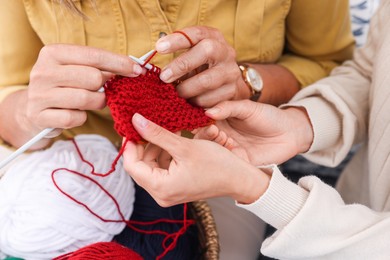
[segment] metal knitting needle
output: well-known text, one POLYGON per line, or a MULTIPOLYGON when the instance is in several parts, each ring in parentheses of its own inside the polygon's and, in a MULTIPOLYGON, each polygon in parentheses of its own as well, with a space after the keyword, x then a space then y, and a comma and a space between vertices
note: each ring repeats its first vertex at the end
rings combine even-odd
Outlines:
MULTIPOLYGON (((39 141, 47 135, 52 131, 55 129, 53 128, 46 128, 39 133, 20 147, 5 159, 4 160, 0 162, 0 169, 7 165, 9 163, 20 155, 24 153, 26 151, 33 145, 39 141)), ((151 50, 139 58, 130 55, 130 58, 134 61, 141 65, 143 65, 146 59, 147 59, 156 51, 152 50, 151 50)), ((149 70, 153 68, 152 64, 147 63, 144 67, 149 70)), ((97 91, 100 92, 104 92, 104 87, 102 87, 97 91)))

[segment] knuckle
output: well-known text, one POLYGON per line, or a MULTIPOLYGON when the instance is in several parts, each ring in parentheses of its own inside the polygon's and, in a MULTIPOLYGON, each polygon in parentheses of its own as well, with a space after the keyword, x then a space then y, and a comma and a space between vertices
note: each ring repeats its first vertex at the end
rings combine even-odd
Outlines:
POLYGON ((204 73, 206 74, 199 75, 198 80, 201 87, 206 90, 211 89, 213 84, 213 80, 212 76, 208 73, 204 73))
POLYGON ((198 39, 204 39, 206 35, 204 28, 205 27, 200 26, 196 26, 192 28, 192 32, 195 38, 198 39))
POLYGON ((45 45, 47 46, 42 47, 39 53, 39 56, 40 58, 44 58, 49 57, 56 54, 57 46, 58 45, 51 44, 49 45, 45 45))
POLYGON ((209 39, 205 39, 202 43, 203 47, 202 45, 203 50, 205 53, 207 57, 212 56, 214 53, 217 46, 216 42, 213 40, 209 39))
POLYGON ((41 74, 37 65, 35 65, 30 73, 30 83, 33 82, 39 81, 40 77, 41 79, 41 74))
POLYGON ((63 115, 61 123, 62 127, 62 128, 67 129, 77 126, 81 125, 86 119, 86 113, 82 111, 80 111, 77 113, 68 111, 68 112, 63 115))
POLYGON ((176 59, 175 64, 179 70, 181 72, 185 72, 185 73, 190 71, 191 69, 190 61, 188 59, 181 57, 180 57, 176 59))
POLYGON ((104 81, 102 73, 101 74, 100 70, 94 69, 93 71, 92 69, 88 76, 89 83, 94 89, 97 88, 101 87, 103 85, 103 81, 104 81))
POLYGON ((106 100, 104 94, 100 94, 98 98, 96 98, 96 109, 100 109, 99 110, 104 108, 106 105, 106 100))
POLYGON ((37 64, 35 64, 32 70, 31 70, 29 79, 30 83, 40 82, 46 78, 46 75, 50 75, 49 70, 49 68, 45 66, 41 66, 37 64))
POLYGON ((126 69, 132 68, 131 69, 133 68, 134 61, 133 63, 130 59, 123 57, 118 57, 117 61, 119 65, 120 68, 125 70, 126 69))
POLYGON ((86 107, 89 103, 89 95, 88 91, 78 91, 80 92, 76 95, 78 104, 79 104, 79 107, 82 108, 86 107))
POLYGON ((193 98, 193 102, 197 105, 201 107, 203 107, 208 108, 213 106, 217 104, 218 103, 216 99, 215 101, 215 98, 210 97, 198 96, 193 98))

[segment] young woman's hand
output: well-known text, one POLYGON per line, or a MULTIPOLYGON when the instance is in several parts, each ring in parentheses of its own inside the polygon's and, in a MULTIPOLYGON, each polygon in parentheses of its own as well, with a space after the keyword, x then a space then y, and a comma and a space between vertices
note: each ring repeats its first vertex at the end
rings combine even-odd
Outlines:
POLYGON ((177 90, 180 96, 189 100, 203 107, 210 107, 221 101, 227 100, 248 98, 251 92, 242 79, 241 73, 236 62, 236 55, 235 51, 228 43, 221 32, 216 29, 204 26, 195 26, 186 28, 181 31, 189 37, 194 45, 192 48, 188 39, 183 35, 179 33, 173 33, 162 38, 156 43, 156 49, 159 53, 164 54, 187 50, 175 59, 163 69, 160 78, 165 82, 171 83, 179 79, 180 83, 177 86, 177 90))
POLYGON ((169 206, 186 202, 220 196, 229 196, 243 203, 251 203, 260 197, 268 186, 269 176, 217 143, 211 141, 190 139, 174 134, 139 115, 135 114, 132 121, 135 128, 144 139, 150 142, 146 147, 140 144, 127 143, 123 156, 125 169, 140 186, 144 187, 161 206, 169 206), (172 157, 167 167, 161 167, 160 162, 161 154, 166 152, 172 157))
POLYGON ((195 138, 212 140, 219 143, 229 149, 233 149, 238 146, 245 151, 244 153, 252 164, 257 165, 279 164, 289 159, 299 153, 307 151, 309 149, 313 139, 313 134, 311 124, 304 109, 298 108, 279 109, 273 106, 245 100, 241 101, 225 101, 206 111, 207 115, 216 120, 216 124, 196 131, 195 138))

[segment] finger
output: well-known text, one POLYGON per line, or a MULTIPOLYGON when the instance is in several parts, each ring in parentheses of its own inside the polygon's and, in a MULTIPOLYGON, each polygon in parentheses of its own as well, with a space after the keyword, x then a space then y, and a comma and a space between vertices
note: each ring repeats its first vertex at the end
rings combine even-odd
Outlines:
POLYGON ((148 164, 152 164, 155 166, 159 165, 158 164, 158 159, 162 151, 162 149, 158 146, 154 144, 150 143, 148 143, 145 148, 144 156, 143 161, 147 162, 148 164))
POLYGON ((39 59, 52 61, 54 59, 55 63, 63 65, 82 65, 94 67, 104 71, 107 71, 116 74, 133 77, 139 75, 142 71, 141 66, 132 61, 128 56, 118 54, 96 48, 86 46, 82 46, 66 44, 55 44, 51 45, 47 45, 40 50, 39 59))
POLYGON ((239 143, 237 142, 233 139, 229 137, 228 138, 226 142, 225 141, 224 147, 230 150, 234 150, 233 149, 239 146, 239 143))
POLYGON ((201 131, 199 131, 195 138, 198 139, 203 139, 215 142, 222 146, 226 146, 228 143, 230 146, 231 140, 230 141, 226 133, 220 130, 217 126, 213 125, 209 125, 211 126, 205 128, 201 131))
MULTIPOLYGON (((222 88, 226 82, 235 82, 234 74, 228 73, 226 69, 222 68, 222 66, 216 66, 202 72, 186 80, 179 84, 176 88, 177 91, 180 96, 186 99, 220 88, 222 88)), ((228 88, 224 88, 224 96, 233 97, 235 93, 235 87, 233 84, 228 88)))
POLYGON ((234 92, 235 86, 231 84, 229 84, 222 87, 218 88, 201 94, 192 98, 188 99, 189 102, 197 105, 204 108, 209 108, 221 102, 221 101, 228 100, 232 99, 232 93, 234 92))
POLYGON ((172 82, 187 74, 201 66, 205 64, 210 64, 210 66, 213 66, 219 62, 225 60, 227 51, 222 51, 226 49, 224 45, 217 41, 209 39, 205 39, 200 43, 186 52, 182 54, 176 58, 161 71, 160 78, 161 80, 168 83, 172 82))
POLYGON ((160 167, 164 169, 168 169, 170 165, 172 158, 172 157, 167 151, 163 150, 162 150, 158 159, 158 163, 160 167))
POLYGON ((215 120, 221 120, 232 117, 237 119, 244 120, 255 116, 260 114, 262 109, 264 105, 259 103, 248 100, 241 100, 239 101, 225 101, 218 104, 212 108, 206 110, 205 114, 215 120))
POLYGON ((50 73, 52 79, 53 85, 58 86, 80 88, 95 91, 99 90, 105 83, 108 80, 114 75, 113 73, 101 71, 95 68, 81 65, 67 65, 65 66, 60 66, 59 70, 55 69, 55 72, 53 68, 53 73, 50 73))
POLYGON ((143 161, 144 149, 143 145, 137 144, 131 142, 127 142, 123 154, 123 160, 124 168, 129 175, 142 187, 147 187, 151 179, 152 171, 153 173, 152 167, 143 161))
POLYGON ((146 140, 157 145, 167 152, 173 156, 179 151, 181 147, 185 146, 186 138, 180 137, 148 120, 141 115, 137 113, 135 113, 132 119, 133 126, 142 137, 146 140))
POLYGON ((105 105, 105 95, 106 94, 94 91, 89 91, 84 89, 66 88, 54 88, 49 90, 45 92, 43 98, 37 96, 31 97, 32 101, 34 99, 38 102, 40 102, 40 106, 50 108, 72 109, 85 110, 93 110, 102 109, 105 105))
POLYGON ((210 141, 215 139, 218 135, 219 130, 217 126, 213 125, 209 125, 211 126, 204 127, 198 130, 196 134, 194 135, 194 139, 199 139, 210 140, 210 141))
MULTIPOLYGON (((170 53, 175 52, 179 50, 186 49, 192 47, 188 39, 183 35, 179 33, 173 33, 159 39, 156 43, 156 50, 161 53, 170 53)), ((190 27, 180 30, 187 35, 191 40, 194 45, 196 45, 201 41, 205 39, 215 39, 221 41, 224 39, 222 33, 215 29, 210 27, 202 26, 193 26, 195 27, 190 27)))
POLYGON ((85 111, 74 110, 56 109, 47 109, 39 113, 33 120, 38 123, 36 124, 43 128, 51 127, 52 128, 68 129, 79 126, 85 123, 86 119, 87 119, 87 115, 85 111))
MULTIPOLYGON (((166 169, 168 169, 171 163, 172 159, 172 157, 167 151, 163 150, 162 150, 158 159, 158 162, 161 168, 166 169)), ((174 133, 177 134, 175 135, 181 136, 181 131, 178 131, 174 133)))

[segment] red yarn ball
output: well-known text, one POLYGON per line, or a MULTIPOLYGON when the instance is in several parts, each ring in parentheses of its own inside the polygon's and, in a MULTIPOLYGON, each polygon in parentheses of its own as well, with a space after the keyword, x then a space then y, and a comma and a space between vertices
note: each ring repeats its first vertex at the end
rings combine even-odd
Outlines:
POLYGON ((122 136, 133 142, 138 142, 143 140, 133 127, 131 120, 134 113, 139 113, 148 119, 161 126, 173 132, 184 130, 191 130, 211 124, 213 120, 205 115, 204 111, 201 107, 193 106, 184 99, 179 96, 172 84, 167 84, 160 80, 159 75, 153 72, 149 72, 144 75, 130 78, 131 77, 116 76, 105 83, 105 92, 107 100, 107 104, 111 111, 112 116, 115 122, 114 126, 117 132, 122 136))
POLYGON ((102 259, 109 260, 144 260, 141 256, 132 250, 114 242, 100 242, 84 247, 76 251, 54 258, 54 260, 98 260, 102 259))

